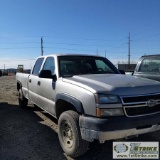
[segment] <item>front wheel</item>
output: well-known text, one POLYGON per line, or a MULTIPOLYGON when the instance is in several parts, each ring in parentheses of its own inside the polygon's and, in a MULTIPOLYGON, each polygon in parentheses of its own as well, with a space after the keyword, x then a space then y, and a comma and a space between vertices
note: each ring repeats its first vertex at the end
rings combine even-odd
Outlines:
POLYGON ((61 146, 64 152, 69 156, 73 158, 83 155, 87 150, 88 148, 89 142, 86 141, 81 138, 81 136, 79 126, 79 114, 77 112, 73 111, 67 111, 63 113, 62 113, 59 119, 58 124, 58 135, 61 146))
POLYGON ((28 99, 25 98, 23 94, 22 89, 19 89, 18 92, 18 100, 20 108, 26 108, 28 104, 28 99))

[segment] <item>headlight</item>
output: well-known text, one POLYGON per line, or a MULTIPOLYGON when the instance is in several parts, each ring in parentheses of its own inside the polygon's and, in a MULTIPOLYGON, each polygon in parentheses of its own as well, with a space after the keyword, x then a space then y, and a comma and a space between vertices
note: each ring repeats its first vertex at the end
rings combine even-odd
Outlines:
POLYGON ((97 104, 106 104, 119 103, 120 102, 120 98, 118 96, 114 95, 100 94, 96 94, 96 100, 97 104))
POLYGON ((124 114, 123 109, 121 108, 109 109, 105 109, 97 108, 97 117, 102 117, 115 116, 123 116, 124 114))

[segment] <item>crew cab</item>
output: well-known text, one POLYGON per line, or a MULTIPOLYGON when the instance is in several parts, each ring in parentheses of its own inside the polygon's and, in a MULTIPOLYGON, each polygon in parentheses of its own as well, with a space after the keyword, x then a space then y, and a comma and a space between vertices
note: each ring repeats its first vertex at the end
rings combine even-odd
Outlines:
POLYGON ((108 59, 99 56, 83 55, 71 55, 68 54, 64 55, 51 55, 38 57, 30 74, 18 73, 16 74, 17 84, 17 89, 19 93, 19 106, 23 108, 27 107, 28 99, 36 105, 58 119, 58 137, 63 150, 66 154, 72 157, 76 157, 80 156, 86 152, 90 141, 91 142, 98 139, 101 144, 108 140, 113 140, 125 138, 160 130, 160 83, 156 81, 130 76, 120 74, 118 70, 108 59))

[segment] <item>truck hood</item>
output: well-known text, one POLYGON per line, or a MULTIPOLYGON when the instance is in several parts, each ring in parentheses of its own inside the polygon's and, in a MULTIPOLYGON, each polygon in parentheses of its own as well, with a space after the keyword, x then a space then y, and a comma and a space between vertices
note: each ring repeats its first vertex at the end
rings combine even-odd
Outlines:
POLYGON ((155 81, 147 79, 135 77, 133 76, 117 74, 94 74, 92 75, 81 75, 75 76, 68 78, 63 78, 63 81, 86 89, 92 92, 93 93, 105 93, 109 94, 126 95, 148 94, 155 93, 160 93, 160 82, 155 81))

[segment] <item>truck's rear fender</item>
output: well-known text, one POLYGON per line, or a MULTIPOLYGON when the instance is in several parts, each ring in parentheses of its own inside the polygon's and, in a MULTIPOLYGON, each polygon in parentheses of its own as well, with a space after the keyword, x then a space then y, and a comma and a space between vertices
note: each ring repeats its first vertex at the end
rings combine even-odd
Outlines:
POLYGON ((55 101, 56 103, 55 107, 56 113, 56 117, 59 118, 59 116, 60 116, 62 112, 69 110, 73 110, 81 114, 85 113, 84 112, 84 110, 81 102, 77 99, 69 95, 65 94, 57 94, 56 97, 55 101))
POLYGON ((18 92, 21 88, 22 90, 22 94, 23 92, 24 97, 28 99, 28 89, 23 87, 23 84, 19 81, 17 79, 17 90, 18 92))

